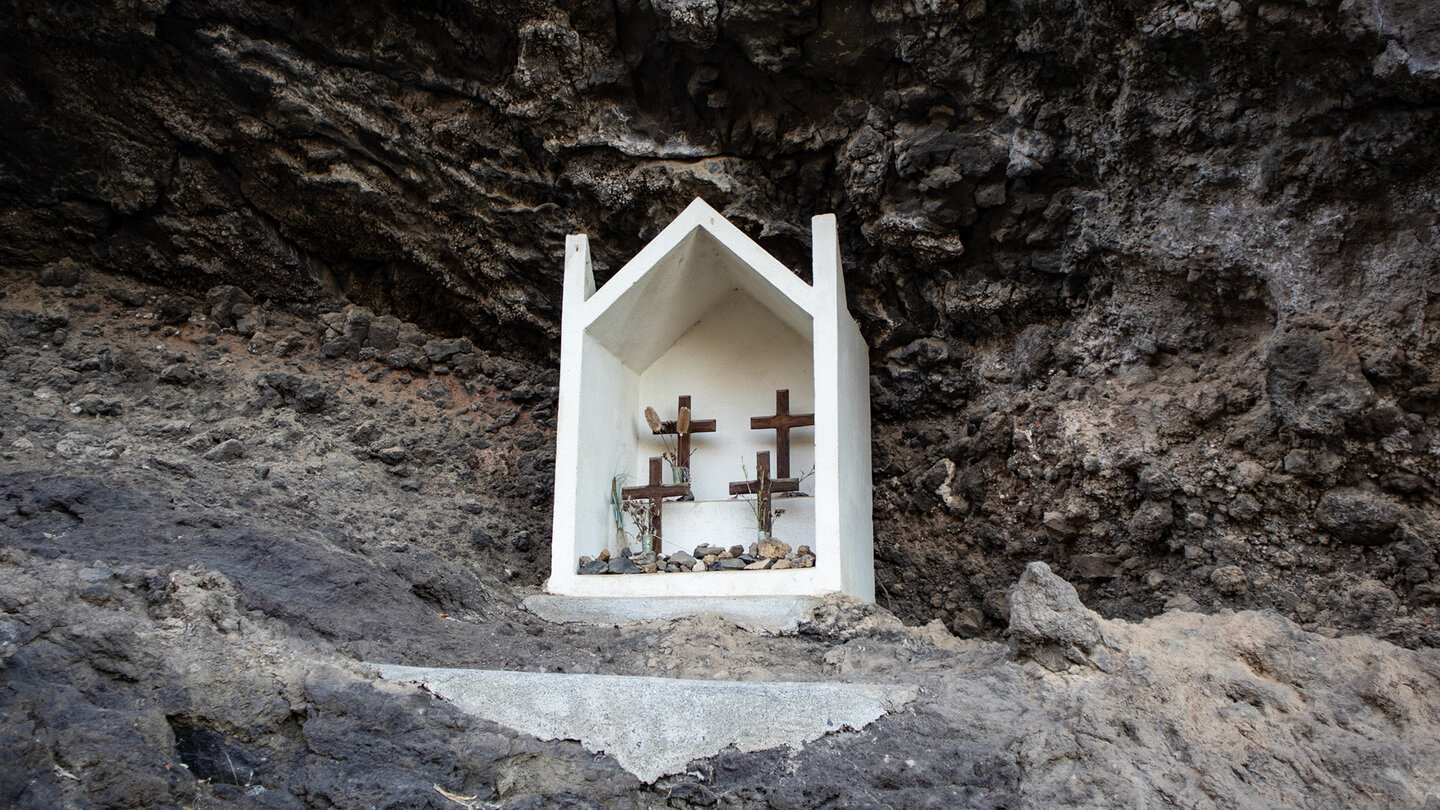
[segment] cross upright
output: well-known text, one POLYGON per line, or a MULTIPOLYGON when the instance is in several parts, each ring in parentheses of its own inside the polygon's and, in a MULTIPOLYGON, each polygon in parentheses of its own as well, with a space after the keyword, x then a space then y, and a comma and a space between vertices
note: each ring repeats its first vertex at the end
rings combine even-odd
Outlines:
POLYGON ((678 414, 680 409, 691 408, 691 395, 680 395, 678 400, 676 421, 662 421, 660 430, 652 430, 652 435, 676 435, 676 466, 686 468, 690 467, 691 443, 691 435, 695 433, 711 433, 716 431, 716 420, 712 419, 699 420, 693 418, 693 412, 687 432, 681 434, 678 429, 678 414))
POLYGON ((797 479, 789 478, 770 478, 770 454, 767 450, 756 453, 756 478, 750 481, 734 482, 729 483, 729 494, 734 495, 755 495, 758 501, 757 510, 761 530, 768 534, 772 528, 773 512, 771 506, 772 494, 778 492, 794 492, 799 490, 799 483, 797 479))
POLYGON ((814 426, 814 414, 789 414, 789 389, 778 389, 776 393, 776 414, 768 417, 751 417, 750 424, 752 430, 765 429, 774 429, 776 433, 776 446, 777 450, 776 465, 777 479, 788 479, 790 475, 790 429, 794 427, 814 426))
POLYGON ((622 498, 627 501, 638 500, 648 500, 651 518, 650 527, 658 543, 661 536, 661 505, 664 498, 688 495, 691 491, 689 484, 663 484, 662 479, 662 457, 650 457, 649 462, 649 481, 645 486, 626 487, 621 490, 622 498))

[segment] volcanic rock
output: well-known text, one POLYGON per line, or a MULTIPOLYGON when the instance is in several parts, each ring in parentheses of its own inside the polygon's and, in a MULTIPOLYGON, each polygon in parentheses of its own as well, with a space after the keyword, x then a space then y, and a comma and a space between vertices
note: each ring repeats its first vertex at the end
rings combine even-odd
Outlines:
POLYGON ((207 461, 216 462, 226 462, 240 459, 245 456, 245 444, 237 439, 228 439, 216 445, 201 456, 207 461))
POLYGON ((1404 513, 1401 507, 1382 493, 1368 488, 1345 487, 1329 491, 1321 499, 1315 513, 1315 519, 1319 525, 1338 539, 1359 545, 1378 545, 1389 541, 1404 513))
POLYGON ((41 271, 38 281, 41 285, 49 287, 72 287, 80 281, 82 273, 82 269, 78 263, 68 257, 47 265, 41 271))
POLYGON ((1361 412, 1374 399, 1373 389, 1364 376, 1358 356, 1337 330, 1322 330, 1314 325, 1307 324, 1287 329, 1272 341, 1266 359, 1267 370, 1266 387, 1271 401, 1284 424, 1299 433, 1311 436, 1331 436, 1342 430, 1346 422, 1361 412))
POLYGON ((787 544, 770 538, 766 538, 758 543, 758 552, 755 556, 762 557, 772 560, 777 560, 785 557, 791 553, 791 547, 787 544))
POLYGON ((1052 573, 1044 562, 1030 562, 1020 580, 1007 593, 1010 617, 1009 632, 1018 655, 1033 659, 1047 668, 1056 671, 1063 670, 1071 664, 1093 664, 1102 668, 1109 668, 1109 657, 1102 645, 1102 638, 1097 617, 1082 605, 1073 586, 1052 573))
POLYGON ((628 555, 614 556, 609 560, 608 564, 609 572, 615 574, 633 574, 642 573, 642 569, 633 562, 628 555))

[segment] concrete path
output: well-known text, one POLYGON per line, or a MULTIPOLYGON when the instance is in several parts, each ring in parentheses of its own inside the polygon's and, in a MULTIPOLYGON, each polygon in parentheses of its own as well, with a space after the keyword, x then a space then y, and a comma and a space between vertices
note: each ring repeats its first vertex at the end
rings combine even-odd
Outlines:
POLYGON ((683 772, 691 760, 708 758, 730 747, 745 752, 799 745, 835 731, 856 730, 915 699, 918 690, 912 686, 807 682, 750 682, 691 680, 630 676, 544 673, 373 665, 385 679, 416 682, 463 711, 544 740, 577 739, 589 752, 610 754, 624 768, 648 784, 667 774, 683 772), (626 706, 670 706, 664 712, 631 712, 626 706))
POLYGON ((541 594, 524 599, 524 607, 546 620, 557 623, 582 623, 602 625, 626 624, 661 619, 674 619, 708 613, 718 614, 749 631, 789 632, 795 630, 800 620, 821 600, 817 597, 792 596, 614 598, 610 597, 582 597, 541 594))

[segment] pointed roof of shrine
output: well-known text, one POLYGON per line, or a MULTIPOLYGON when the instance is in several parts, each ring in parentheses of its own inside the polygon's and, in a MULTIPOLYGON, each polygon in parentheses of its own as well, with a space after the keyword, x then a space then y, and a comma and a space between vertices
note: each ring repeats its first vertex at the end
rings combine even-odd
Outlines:
POLYGON ((631 370, 643 371, 710 311, 732 295, 750 297, 806 340, 811 340, 815 295, 813 289, 706 203, 697 197, 685 210, 585 302, 585 331, 604 345, 631 370))

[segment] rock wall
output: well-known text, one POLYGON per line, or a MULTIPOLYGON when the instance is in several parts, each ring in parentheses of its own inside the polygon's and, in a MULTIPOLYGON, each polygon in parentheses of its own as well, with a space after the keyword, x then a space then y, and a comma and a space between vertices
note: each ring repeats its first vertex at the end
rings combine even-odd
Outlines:
POLYGON ((276 3, 118 1, 0 10, 0 264, 9 271, 65 275, 73 265, 139 276, 191 295, 225 283, 310 317, 349 301, 451 337, 554 365, 563 233, 590 233, 602 281, 693 196, 702 195, 793 267, 804 266, 808 215, 838 212, 853 307, 872 350, 879 599, 907 618, 939 617, 965 635, 1004 627, 1004 589, 1030 560, 1047 559, 1102 614, 1135 618, 1171 606, 1273 607, 1310 627, 1359 629, 1407 644, 1433 644, 1440 593, 1436 522, 1440 223, 1440 11, 1419 0, 1164 3, 1075 0, 955 3, 587 2, 369 3, 299 9, 276 3))

